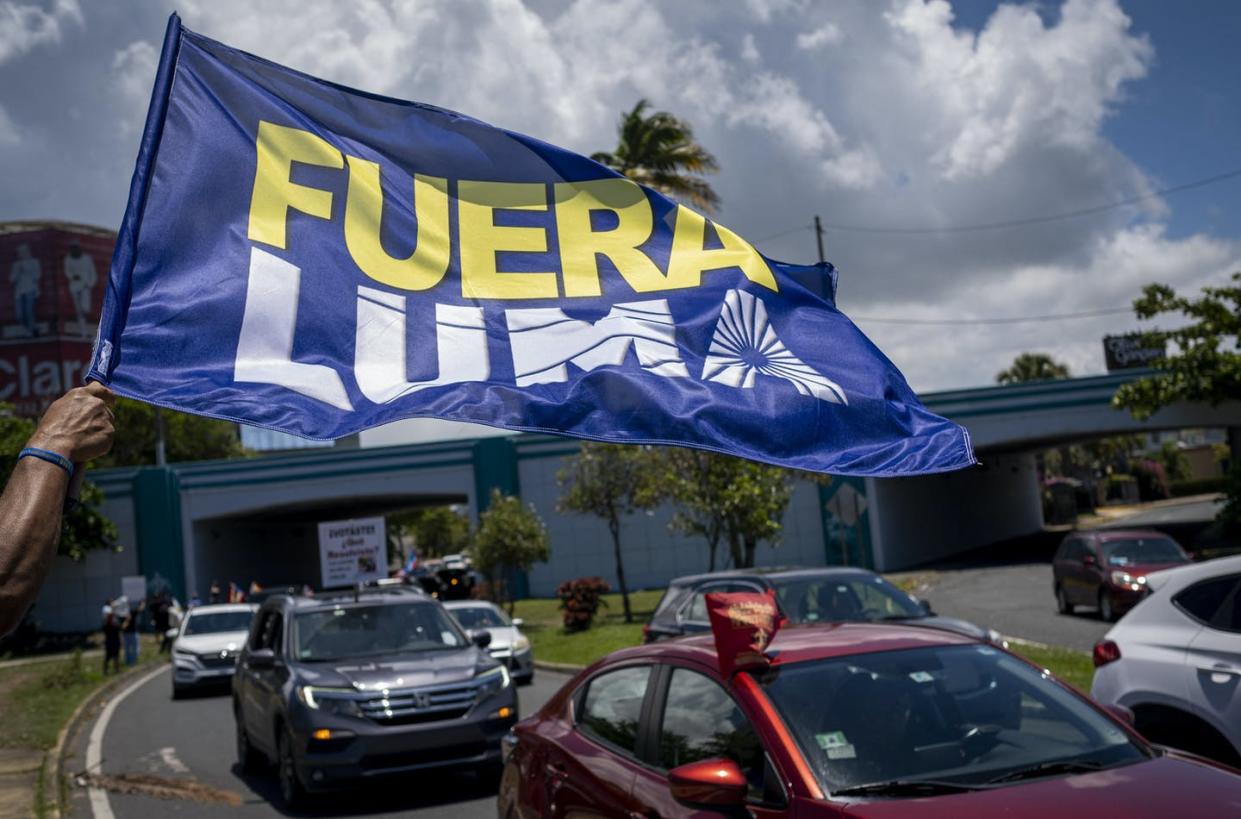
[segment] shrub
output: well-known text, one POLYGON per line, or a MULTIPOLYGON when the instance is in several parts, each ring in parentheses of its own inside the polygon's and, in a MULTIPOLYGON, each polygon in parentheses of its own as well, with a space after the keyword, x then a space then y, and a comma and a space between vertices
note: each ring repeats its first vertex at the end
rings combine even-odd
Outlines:
POLYGON ((566 631, 581 631, 589 628, 600 605, 607 606, 600 596, 610 591, 610 587, 601 577, 593 576, 563 582, 556 588, 556 596, 561 600, 560 609, 564 612, 563 621, 566 631))
POLYGON ((1172 497, 1181 497, 1226 491, 1228 486, 1228 478, 1224 476, 1178 481, 1173 482, 1170 487, 1172 497))

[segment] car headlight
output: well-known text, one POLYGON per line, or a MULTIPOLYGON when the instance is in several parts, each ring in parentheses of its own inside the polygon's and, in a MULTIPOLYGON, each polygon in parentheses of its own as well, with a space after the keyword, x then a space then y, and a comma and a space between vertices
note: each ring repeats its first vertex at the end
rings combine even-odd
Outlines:
POLYGON ((510 685, 511 680, 506 666, 500 665, 476 673, 476 679, 480 684, 477 697, 481 700, 494 695, 510 685))
POLYGON ((191 652, 173 648, 172 655, 174 660, 180 660, 188 662, 197 662, 197 656, 191 652))
POLYGON ((361 716, 361 711, 355 698, 353 689, 310 686, 299 686, 296 690, 299 700, 309 708, 327 713, 349 716, 361 716))
POLYGON ((512 647, 514 652, 524 651, 530 648, 530 640, 524 635, 519 634, 513 642, 512 647))
POLYGON ((1128 587, 1135 591, 1140 590, 1146 583, 1146 576, 1134 576, 1127 572, 1121 570, 1111 571, 1111 582, 1115 585, 1128 587))

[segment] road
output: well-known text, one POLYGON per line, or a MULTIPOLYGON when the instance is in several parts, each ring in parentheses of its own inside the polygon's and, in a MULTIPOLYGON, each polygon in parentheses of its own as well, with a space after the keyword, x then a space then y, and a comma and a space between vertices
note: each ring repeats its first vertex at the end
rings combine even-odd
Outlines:
POLYGON ((1219 496, 1189 501, 1166 501, 1151 505, 1141 511, 1102 524, 1099 528, 1142 528, 1153 527, 1157 528, 1190 524, 1204 523, 1216 518, 1224 498, 1219 496))
MULTIPOLYGON (((132 692, 118 705, 102 737, 102 772, 107 775, 142 774, 152 777, 152 784, 169 783, 176 787, 195 782, 207 787, 195 798, 162 799, 143 793, 110 793, 107 800, 116 819, 163 819, 167 817, 254 819, 289 815, 277 808, 278 792, 273 772, 243 777, 235 767, 233 720, 228 694, 171 701, 169 673, 166 669, 132 692), (212 798, 233 801, 211 803, 212 798)), ((482 782, 469 773, 440 773, 431 775, 403 777, 379 787, 369 787, 363 792, 315 798, 313 810, 303 815, 331 817, 448 817, 452 819, 495 818, 495 785, 482 782)), ((532 685, 519 689, 519 708, 522 715, 533 714, 569 677, 540 670, 532 685)), ((110 819, 93 809, 84 789, 73 790, 70 811, 76 819, 110 819)), ((90 730, 82 730, 74 758, 80 768, 90 730)))

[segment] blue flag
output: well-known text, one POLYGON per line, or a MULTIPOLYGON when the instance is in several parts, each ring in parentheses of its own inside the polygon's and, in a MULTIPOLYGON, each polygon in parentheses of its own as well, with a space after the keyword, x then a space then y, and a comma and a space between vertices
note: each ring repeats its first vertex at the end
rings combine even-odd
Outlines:
POLYGON ((90 375, 122 394, 161 406, 327 440, 402 418, 435 417, 605 441, 686 445, 807 470, 857 475, 905 475, 957 469, 976 463, 965 430, 925 410, 894 365, 835 306, 836 273, 830 265, 800 266, 771 261, 729 229, 584 157, 448 110, 347 89, 288 69, 185 30, 174 14, 169 24, 123 224, 120 230, 90 375))

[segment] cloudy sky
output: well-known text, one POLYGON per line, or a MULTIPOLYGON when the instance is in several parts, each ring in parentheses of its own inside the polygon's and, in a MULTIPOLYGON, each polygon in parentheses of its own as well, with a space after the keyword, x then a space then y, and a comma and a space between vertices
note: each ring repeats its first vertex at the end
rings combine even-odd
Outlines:
MULTIPOLYGON (((909 322, 1046 316, 1126 307, 1144 282, 1163 281, 1191 291, 1241 268, 1241 176, 1162 197, 1149 194, 1241 168, 1241 62, 1234 57, 1241 6, 1235 3, 1104 0, 1003 4, 985 0, 678 0, 355 0, 178 0, 185 27, 304 71, 363 89, 443 106, 586 153, 614 146, 617 115, 642 97, 689 120, 723 169, 713 181, 724 202, 719 218, 777 260, 814 260, 813 214, 828 224, 827 256, 841 271, 839 304, 891 356, 920 391, 986 384, 1022 350, 1043 350, 1068 363, 1076 375, 1103 371, 1100 336, 1137 326, 1127 314, 1072 320, 947 325, 909 322), (1057 215, 1144 196, 1134 205, 1085 216, 993 229, 974 226, 1057 215)), ((160 0, 0 0, 0 219, 55 218, 115 227, 120 221, 166 18, 174 4, 160 0)))

